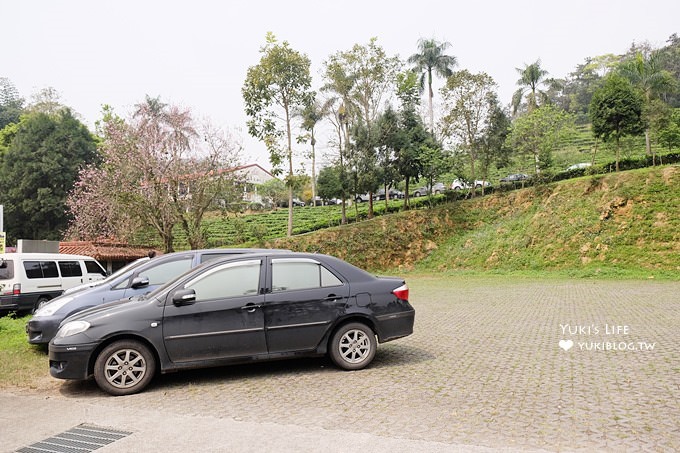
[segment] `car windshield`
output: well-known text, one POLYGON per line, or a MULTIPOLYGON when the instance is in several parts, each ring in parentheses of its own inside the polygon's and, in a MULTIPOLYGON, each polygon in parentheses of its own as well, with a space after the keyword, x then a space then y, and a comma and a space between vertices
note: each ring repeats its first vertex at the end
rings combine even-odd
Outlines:
POLYGON ((151 259, 147 257, 144 257, 130 263, 113 273, 101 282, 108 282, 113 280, 133 269, 146 262, 151 259))

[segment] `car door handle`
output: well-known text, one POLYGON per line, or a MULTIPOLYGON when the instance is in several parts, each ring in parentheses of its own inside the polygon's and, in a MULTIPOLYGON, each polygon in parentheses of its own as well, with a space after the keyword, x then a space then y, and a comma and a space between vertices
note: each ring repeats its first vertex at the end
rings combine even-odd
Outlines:
POLYGON ((336 301, 334 300, 342 299, 342 296, 339 296, 334 294, 330 294, 323 300, 328 301, 336 301))
POLYGON ((245 310, 250 313, 255 312, 256 309, 261 308, 261 307, 262 306, 250 303, 243 306, 242 305, 241 310, 245 310))

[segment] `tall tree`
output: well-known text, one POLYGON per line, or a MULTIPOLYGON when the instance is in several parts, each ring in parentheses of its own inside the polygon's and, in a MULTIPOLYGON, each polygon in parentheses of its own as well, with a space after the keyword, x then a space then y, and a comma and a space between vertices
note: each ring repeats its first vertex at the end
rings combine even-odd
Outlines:
POLYGON ((430 132, 434 134, 433 92, 432 83, 434 74, 447 79, 452 73, 454 68, 457 64, 457 60, 455 56, 447 55, 446 50, 452 46, 448 41, 440 42, 434 39, 425 39, 421 38, 418 42, 418 53, 411 55, 408 59, 408 63, 413 64, 415 71, 421 73, 420 83, 423 90, 425 84, 425 80, 427 80, 428 94, 428 108, 430 132))
POLYGON ((526 63, 524 68, 515 68, 520 75, 520 79, 518 79, 517 84, 520 88, 514 93, 512 101, 513 115, 518 111, 525 95, 527 100, 527 111, 531 111, 539 105, 538 98, 545 100, 547 96, 540 88, 546 81, 547 71, 542 68, 540 58, 537 61, 528 65, 526 63))
POLYGON ((543 170, 549 168, 552 162, 552 151, 566 136, 571 129, 573 119, 571 115, 549 104, 537 108, 518 118, 513 122, 511 131, 508 137, 510 144, 519 152, 530 156, 533 162, 535 174, 539 174, 543 170))
POLYGON ((601 138, 605 141, 615 140, 616 146, 616 171, 619 171, 620 149, 620 139, 627 135, 636 135, 642 133, 645 129, 643 114, 644 100, 640 92, 633 87, 629 80, 613 72, 606 79, 604 85, 595 92, 591 101, 589 113, 591 119, 593 135, 597 138, 601 138))
POLYGON ((485 73, 473 74, 466 70, 462 70, 454 73, 448 78, 445 86, 441 90, 444 101, 444 109, 445 115, 442 119, 442 130, 446 136, 459 142, 470 158, 470 172, 472 181, 476 180, 476 171, 475 166, 480 150, 481 139, 489 124, 490 117, 496 106, 496 84, 492 77, 485 73))
POLYGON ((5 206, 5 223, 8 236, 13 240, 21 238, 30 239, 60 239, 68 224, 65 202, 68 193, 73 187, 81 167, 97 160, 95 140, 86 127, 75 118, 71 110, 62 106, 58 112, 50 115, 43 113, 31 113, 23 116, 19 123, 7 127, 14 127, 9 142, 0 159, 0 203, 5 206))
POLYGON ((6 125, 19 122, 20 115, 23 111, 23 107, 24 99, 20 97, 19 93, 15 86, 9 79, 0 76, 0 130, 2 130, 6 125))
POLYGON ((656 133, 659 141, 663 146, 667 147, 669 152, 674 148, 680 147, 680 108, 676 108, 669 111, 663 121, 660 122, 659 127, 656 133))
POLYGON ((435 148, 435 142, 432 134, 426 128, 421 117, 416 113, 420 100, 417 74, 412 71, 406 71, 397 75, 397 96, 400 102, 399 117, 399 128, 393 131, 390 140, 391 144, 395 149, 395 158, 394 165, 398 173, 405 182, 404 201, 404 208, 408 210, 410 203, 410 181, 417 181, 423 173, 423 163, 420 155, 423 146, 435 148))
POLYGON ((259 64, 249 67, 242 91, 246 113, 251 118, 248 122, 249 133, 264 142, 270 153, 270 160, 276 173, 280 172, 279 165, 285 160, 288 164, 287 182, 289 189, 288 236, 292 236, 293 226, 293 180, 294 176, 292 138, 292 117, 294 110, 303 108, 309 101, 311 81, 310 68, 311 63, 308 57, 292 49, 286 41, 278 43, 273 33, 267 33, 265 45, 260 49, 261 57, 259 64), (286 137, 282 148, 281 137, 286 137))
POLYGON ((236 165, 240 148, 231 138, 209 124, 196 125, 190 111, 162 103, 159 98, 146 97, 145 102, 138 104, 132 117, 127 121, 106 110, 101 126, 102 140, 100 146, 103 162, 101 166, 87 168, 81 172, 79 182, 69 198, 69 206, 75 218, 69 230, 70 238, 93 239, 103 236, 112 236, 122 239, 130 238, 139 227, 151 227, 159 237, 166 252, 174 251, 174 230, 177 225, 183 229, 192 249, 205 247, 205 239, 201 224, 204 214, 219 199, 224 199, 241 179, 235 171, 227 171, 236 165))
POLYGON ((298 139, 300 141, 305 142, 309 141, 311 147, 311 151, 309 155, 312 161, 311 168, 312 175, 311 176, 312 201, 314 206, 316 206, 316 138, 315 134, 317 125, 324 117, 326 113, 324 106, 319 101, 314 93, 308 100, 300 113, 302 120, 301 128, 308 133, 298 139))
POLYGON ((346 205, 346 200, 351 196, 349 182, 348 169, 351 152, 349 133, 349 127, 353 116, 354 106, 350 95, 356 78, 350 73, 343 63, 341 54, 334 54, 324 64, 324 71, 323 75, 325 83, 321 90, 330 95, 323 108, 328 112, 328 119, 333 125, 337 134, 338 155, 336 161, 339 169, 342 192, 338 196, 341 200, 341 224, 347 224, 346 205))
POLYGON ((644 112, 646 125, 645 132, 645 146, 647 155, 652 155, 650 135, 650 127, 651 123, 649 116, 653 100, 658 97, 661 92, 672 89, 674 84, 673 76, 667 71, 663 69, 661 62, 661 53, 658 51, 653 51, 647 54, 637 51, 633 57, 623 62, 619 67, 619 72, 643 93, 646 108, 644 112))
MULTIPOLYGON (((371 195, 378 188, 379 178, 371 174, 376 167, 375 134, 374 127, 384 102, 392 92, 400 62, 398 58, 388 56, 385 51, 377 42, 377 38, 372 38, 367 45, 355 44, 351 50, 339 53, 331 57, 331 61, 338 66, 341 73, 346 75, 347 79, 351 81, 351 86, 348 92, 349 105, 345 104, 349 117, 345 120, 354 132, 354 137, 362 139, 355 143, 354 163, 357 170, 366 172, 355 179, 362 184, 356 189, 362 192, 367 192, 371 195)), ((368 213, 369 217, 373 216, 372 197, 370 197, 368 213)))

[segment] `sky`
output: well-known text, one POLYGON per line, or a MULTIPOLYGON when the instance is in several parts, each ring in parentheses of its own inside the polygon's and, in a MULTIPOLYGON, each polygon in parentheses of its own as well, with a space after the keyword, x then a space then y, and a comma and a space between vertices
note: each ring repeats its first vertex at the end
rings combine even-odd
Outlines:
MULTIPOLYGON (((257 163, 269 170, 268 154, 263 144, 248 136, 241 90, 249 66, 256 65, 268 31, 311 59, 314 88, 321 86, 321 68, 329 56, 376 37, 388 54, 404 59, 416 52, 419 38, 451 42, 448 53, 457 57, 459 69, 488 73, 498 83, 500 100, 508 105, 519 77, 516 70, 539 59, 550 77, 564 78, 588 57, 624 53, 632 43, 648 42, 654 47, 662 47, 671 34, 680 32, 680 2, 676 0, 572 0, 559 2, 519 0, 473 1, 390 1, 256 0, 232 2, 211 1, 139 0, 96 1, 90 0, 0 0, 0 76, 10 79, 25 99, 43 88, 52 87, 61 95, 61 102, 73 109, 92 130, 104 104, 111 105, 120 116, 127 116, 147 95, 191 109, 197 118, 208 118, 215 124, 231 131, 243 142, 243 163, 257 163)), ((319 141, 322 155, 326 146, 322 137, 319 141)), ((435 89, 443 83, 438 79, 435 89)))

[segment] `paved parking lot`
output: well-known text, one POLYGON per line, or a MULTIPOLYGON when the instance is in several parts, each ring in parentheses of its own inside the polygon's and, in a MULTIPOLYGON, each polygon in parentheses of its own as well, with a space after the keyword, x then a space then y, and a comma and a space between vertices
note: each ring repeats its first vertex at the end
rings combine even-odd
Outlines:
MULTIPOLYGON (((313 437, 299 437, 307 450, 347 451, 355 445, 382 445, 374 451, 441 451, 479 448, 562 451, 680 451, 680 282, 529 280, 501 278, 435 277, 407 278, 416 312, 416 328, 413 336, 381 345, 373 366, 358 372, 339 372, 327 359, 299 360, 178 373, 157 378, 143 394, 117 398, 104 396, 93 383, 57 382, 45 389, 21 392, 17 397, 43 398, 51 403, 88 404, 92 414, 109 410, 113 427, 135 431, 132 421, 113 414, 141 414, 160 423, 183 416, 182 423, 196 422, 196 427, 217 421, 242 424, 243 428, 263 427, 262 436, 283 426, 293 432, 317 433, 326 443, 313 444, 313 437)), ((123 440, 99 451, 122 451, 123 440)), ((242 445, 243 449, 262 449, 262 438, 260 442, 242 445)), ((0 408, 3 424, 11 417, 0 408)), ((88 422, 85 410, 80 422, 88 422)))

